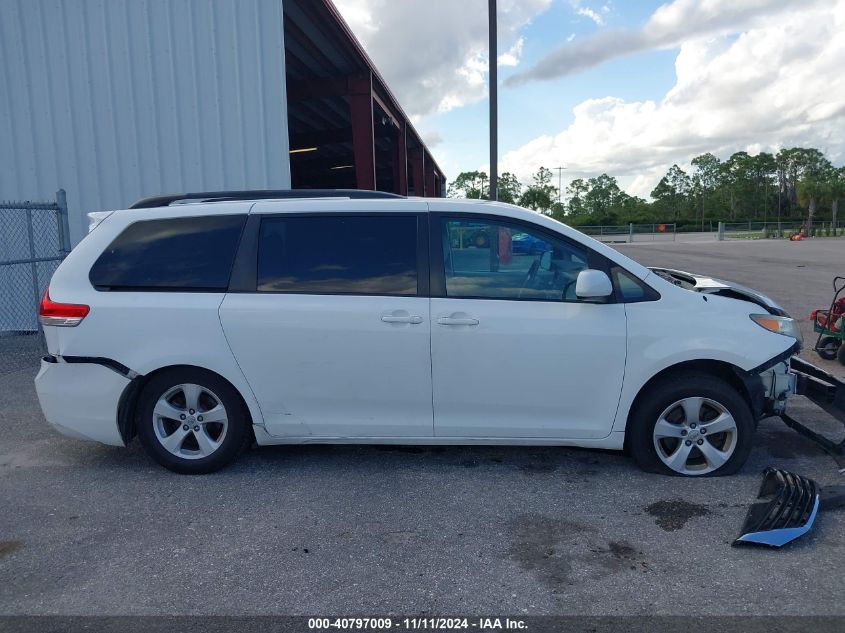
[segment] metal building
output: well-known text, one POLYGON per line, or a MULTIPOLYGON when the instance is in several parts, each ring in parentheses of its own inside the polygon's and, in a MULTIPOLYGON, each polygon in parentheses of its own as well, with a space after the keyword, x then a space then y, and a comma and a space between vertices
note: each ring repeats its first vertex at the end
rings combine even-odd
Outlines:
POLYGON ((71 240, 75 243, 85 234, 87 212, 123 208, 140 198, 161 193, 206 190, 353 187, 427 196, 444 195, 445 178, 400 106, 330 0, 4 0, 0 5, 0 172, 0 200, 51 200, 58 189, 66 190, 71 240))

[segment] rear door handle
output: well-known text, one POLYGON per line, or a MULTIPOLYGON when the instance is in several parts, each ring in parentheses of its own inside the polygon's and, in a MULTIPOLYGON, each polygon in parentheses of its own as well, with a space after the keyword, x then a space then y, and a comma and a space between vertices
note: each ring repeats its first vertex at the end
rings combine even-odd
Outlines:
POLYGON ((437 319, 437 323, 442 325, 457 326, 461 325, 466 326, 474 326, 479 324, 479 320, 477 318, 469 317, 441 317, 437 319))
POLYGON ((400 316, 392 315, 381 315, 381 320, 386 323, 413 324, 420 324, 423 320, 421 316, 415 315, 400 316))

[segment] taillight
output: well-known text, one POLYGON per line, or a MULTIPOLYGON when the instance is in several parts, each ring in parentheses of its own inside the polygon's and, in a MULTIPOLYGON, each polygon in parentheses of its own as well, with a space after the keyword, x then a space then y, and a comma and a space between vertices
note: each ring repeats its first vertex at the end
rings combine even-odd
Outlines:
POLYGON ((39 307, 39 319, 42 325, 54 326, 71 327, 77 326, 85 317, 89 313, 90 309, 88 305, 59 303, 51 301, 49 294, 49 287, 44 292, 39 307))

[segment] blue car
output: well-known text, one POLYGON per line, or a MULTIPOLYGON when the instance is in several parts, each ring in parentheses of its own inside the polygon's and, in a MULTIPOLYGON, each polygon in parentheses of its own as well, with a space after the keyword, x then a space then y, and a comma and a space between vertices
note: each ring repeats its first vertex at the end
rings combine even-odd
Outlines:
POLYGON ((525 254, 532 255, 541 254, 551 249, 551 246, 545 241, 541 239, 525 233, 517 233, 512 236, 512 252, 515 254, 525 254))

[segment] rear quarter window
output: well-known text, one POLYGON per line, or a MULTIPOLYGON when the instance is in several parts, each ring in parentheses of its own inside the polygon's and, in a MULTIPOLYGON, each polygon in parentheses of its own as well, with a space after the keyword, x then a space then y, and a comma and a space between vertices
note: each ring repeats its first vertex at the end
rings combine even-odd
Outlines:
POLYGON ((118 235, 92 266, 89 276, 92 285, 101 290, 172 290, 226 291, 240 237, 247 215, 220 215, 214 216, 145 220, 133 223, 118 235))

